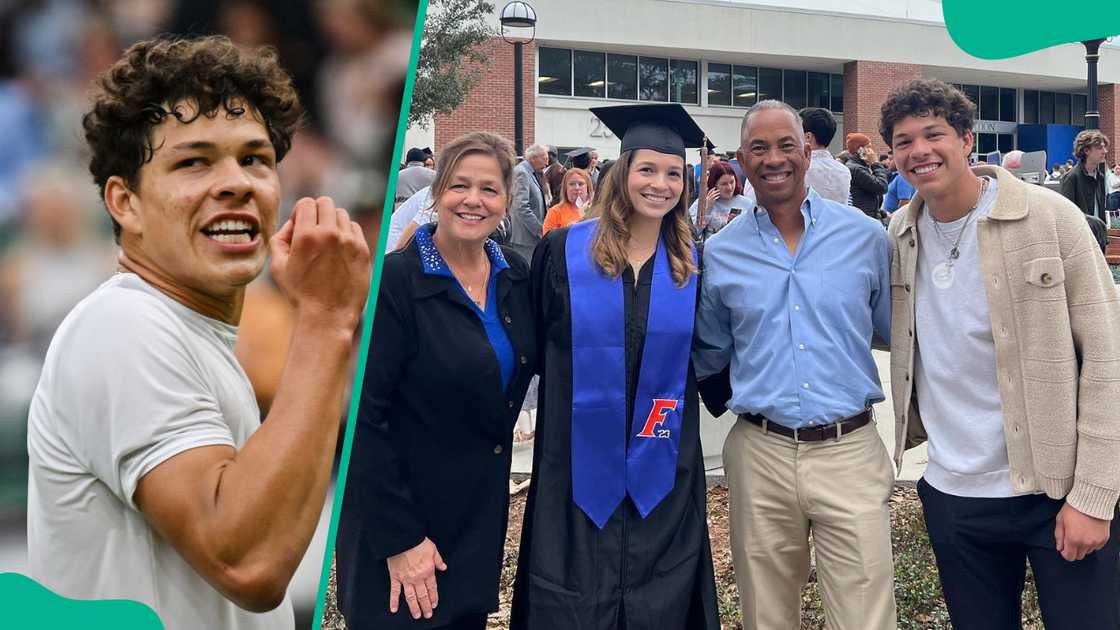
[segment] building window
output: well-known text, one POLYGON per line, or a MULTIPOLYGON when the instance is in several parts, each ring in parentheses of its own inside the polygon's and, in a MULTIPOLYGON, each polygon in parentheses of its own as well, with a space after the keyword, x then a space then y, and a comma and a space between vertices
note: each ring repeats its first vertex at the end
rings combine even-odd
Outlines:
POLYGON ((694 61, 677 60, 670 60, 670 101, 681 103, 698 104, 698 63, 694 61))
POLYGON ((758 99, 757 80, 757 68, 752 66, 734 66, 732 75, 733 93, 733 105, 740 107, 750 107, 757 103, 758 99))
POLYGON ((574 96, 604 98, 606 94, 606 57, 604 53, 581 51, 573 51, 574 87, 574 96))
POLYGON ((639 100, 648 101, 668 101, 668 60, 664 58, 640 57, 639 62, 639 100))
POLYGON ((978 85, 961 85, 960 88, 965 95, 977 108, 978 115, 979 117, 980 95, 980 89, 978 85))
POLYGON ((1039 123, 1044 124, 1055 124, 1055 94, 1051 92, 1040 92, 1039 117, 1039 123))
POLYGON ((999 120, 999 88, 988 86, 980 86, 980 99, 978 103, 979 109, 979 119, 992 121, 999 120))
POLYGON ((571 51, 566 49, 546 48, 539 48, 538 53, 538 93, 544 95, 554 95, 571 96, 571 80, 572 64, 571 51))
POLYGON ((997 150, 997 134, 991 133, 978 133, 978 138, 977 153, 982 156, 997 150))
POLYGON ((832 74, 830 80, 830 90, 831 110, 835 113, 840 113, 844 112, 843 79, 842 75, 836 74, 832 74))
POLYGON ((999 88, 999 120, 1006 122, 1014 122, 1018 121, 1016 107, 1016 90, 1007 88, 999 88))
POLYGON ((632 100, 637 100, 638 88, 638 56, 630 55, 607 54, 607 63, 608 98, 632 100))
POLYGON ((767 68, 758 68, 758 100, 782 100, 782 71, 777 69, 767 68))
POLYGON ((1014 149, 1014 134, 998 134, 998 150, 1002 153, 1006 154, 1014 149))
POLYGON ((1055 95, 1055 123, 1065 125, 1071 124, 1071 95, 1059 93, 1055 95))
POLYGON ((807 89, 808 93, 807 106, 812 107, 818 107, 828 109, 830 106, 829 89, 830 81, 830 76, 825 73, 808 72, 807 77, 807 89))
POLYGON ((1034 90, 1024 90, 1023 95, 1024 106, 1023 117, 1023 123, 1028 124, 1035 124, 1039 123, 1039 92, 1034 90))
POLYGON ((807 102, 806 79, 806 71, 785 70, 784 73, 784 89, 783 96, 785 102, 798 111, 806 106, 807 102))
POLYGON ((729 106, 732 104, 731 73, 731 68, 730 64, 707 63, 707 101, 709 105, 724 105, 729 106))
POLYGON ((1071 123, 1072 125, 1084 127, 1086 123, 1085 120, 1085 114, 1087 110, 1087 95, 1075 94, 1072 97, 1072 104, 1071 123))

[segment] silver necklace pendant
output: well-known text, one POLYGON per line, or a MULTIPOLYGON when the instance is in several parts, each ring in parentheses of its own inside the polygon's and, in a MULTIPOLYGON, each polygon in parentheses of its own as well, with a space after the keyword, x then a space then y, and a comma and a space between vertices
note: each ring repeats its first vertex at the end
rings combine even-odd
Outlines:
POLYGON ((955 245, 950 252, 949 256, 951 260, 955 260, 959 258, 959 248, 955 245))
POLYGON ((953 286, 955 279, 955 271, 951 262, 942 262, 934 267, 932 271, 932 279, 935 286, 939 289, 944 290, 953 286))

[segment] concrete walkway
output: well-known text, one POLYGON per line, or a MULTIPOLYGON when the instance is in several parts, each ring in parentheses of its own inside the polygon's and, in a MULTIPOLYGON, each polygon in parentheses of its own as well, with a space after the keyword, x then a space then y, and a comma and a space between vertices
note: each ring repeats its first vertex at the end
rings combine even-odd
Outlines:
MULTIPOLYGON (((701 439, 703 447, 705 466, 708 475, 720 477, 724 474, 722 463, 722 449, 725 438, 736 420, 733 414, 727 413, 718 418, 713 418, 702 406, 701 411, 701 439)), ((895 425, 890 390, 889 354, 881 351, 873 351, 886 398, 886 400, 874 406, 877 429, 889 453, 893 458, 895 425)), ((923 445, 906 453, 898 479, 904 481, 916 481, 921 475, 927 463, 926 445, 923 445)), ((530 473, 532 465, 532 442, 514 444, 512 472, 516 474, 530 473)))

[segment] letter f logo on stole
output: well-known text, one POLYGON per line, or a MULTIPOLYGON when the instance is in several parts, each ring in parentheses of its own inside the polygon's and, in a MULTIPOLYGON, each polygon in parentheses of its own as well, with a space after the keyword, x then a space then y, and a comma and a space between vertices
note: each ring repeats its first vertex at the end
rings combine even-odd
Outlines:
POLYGON ((635 437, 654 437, 669 438, 668 431, 669 430, 654 432, 657 427, 665 422, 668 413, 676 410, 679 401, 675 399, 653 399, 651 409, 644 424, 642 431, 638 433, 635 437))

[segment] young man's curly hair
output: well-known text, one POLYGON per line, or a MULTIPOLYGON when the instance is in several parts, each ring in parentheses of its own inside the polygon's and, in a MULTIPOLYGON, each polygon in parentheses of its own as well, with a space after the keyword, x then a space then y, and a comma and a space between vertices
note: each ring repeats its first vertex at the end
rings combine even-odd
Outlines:
POLYGON ((927 116, 942 117, 961 136, 972 130, 976 114, 976 106, 961 91, 939 80, 933 79, 917 79, 891 92, 882 106, 879 131, 886 144, 893 147, 893 129, 898 122, 909 116, 927 116))
POLYGON ((1073 148, 1076 158, 1081 162, 1085 161, 1089 149, 1098 146, 1108 149, 1110 145, 1109 139, 1104 133, 1097 130, 1085 130, 1078 133, 1074 141, 1073 148))
MULTIPOLYGON (((138 186, 141 166, 152 159, 157 146, 153 146, 152 130, 169 115, 188 123, 202 115, 213 117, 222 114, 230 117, 253 115, 243 106, 248 104, 263 121, 279 161, 290 148, 293 135, 303 121, 303 110, 289 75, 280 67, 275 49, 263 48, 255 52, 243 52, 226 37, 210 36, 201 38, 151 39, 135 44, 97 80, 90 110, 83 117, 84 136, 91 150, 90 171, 103 197, 108 178, 119 175, 133 190, 138 186)), ((113 219, 113 231, 119 242, 121 226, 113 219)))

